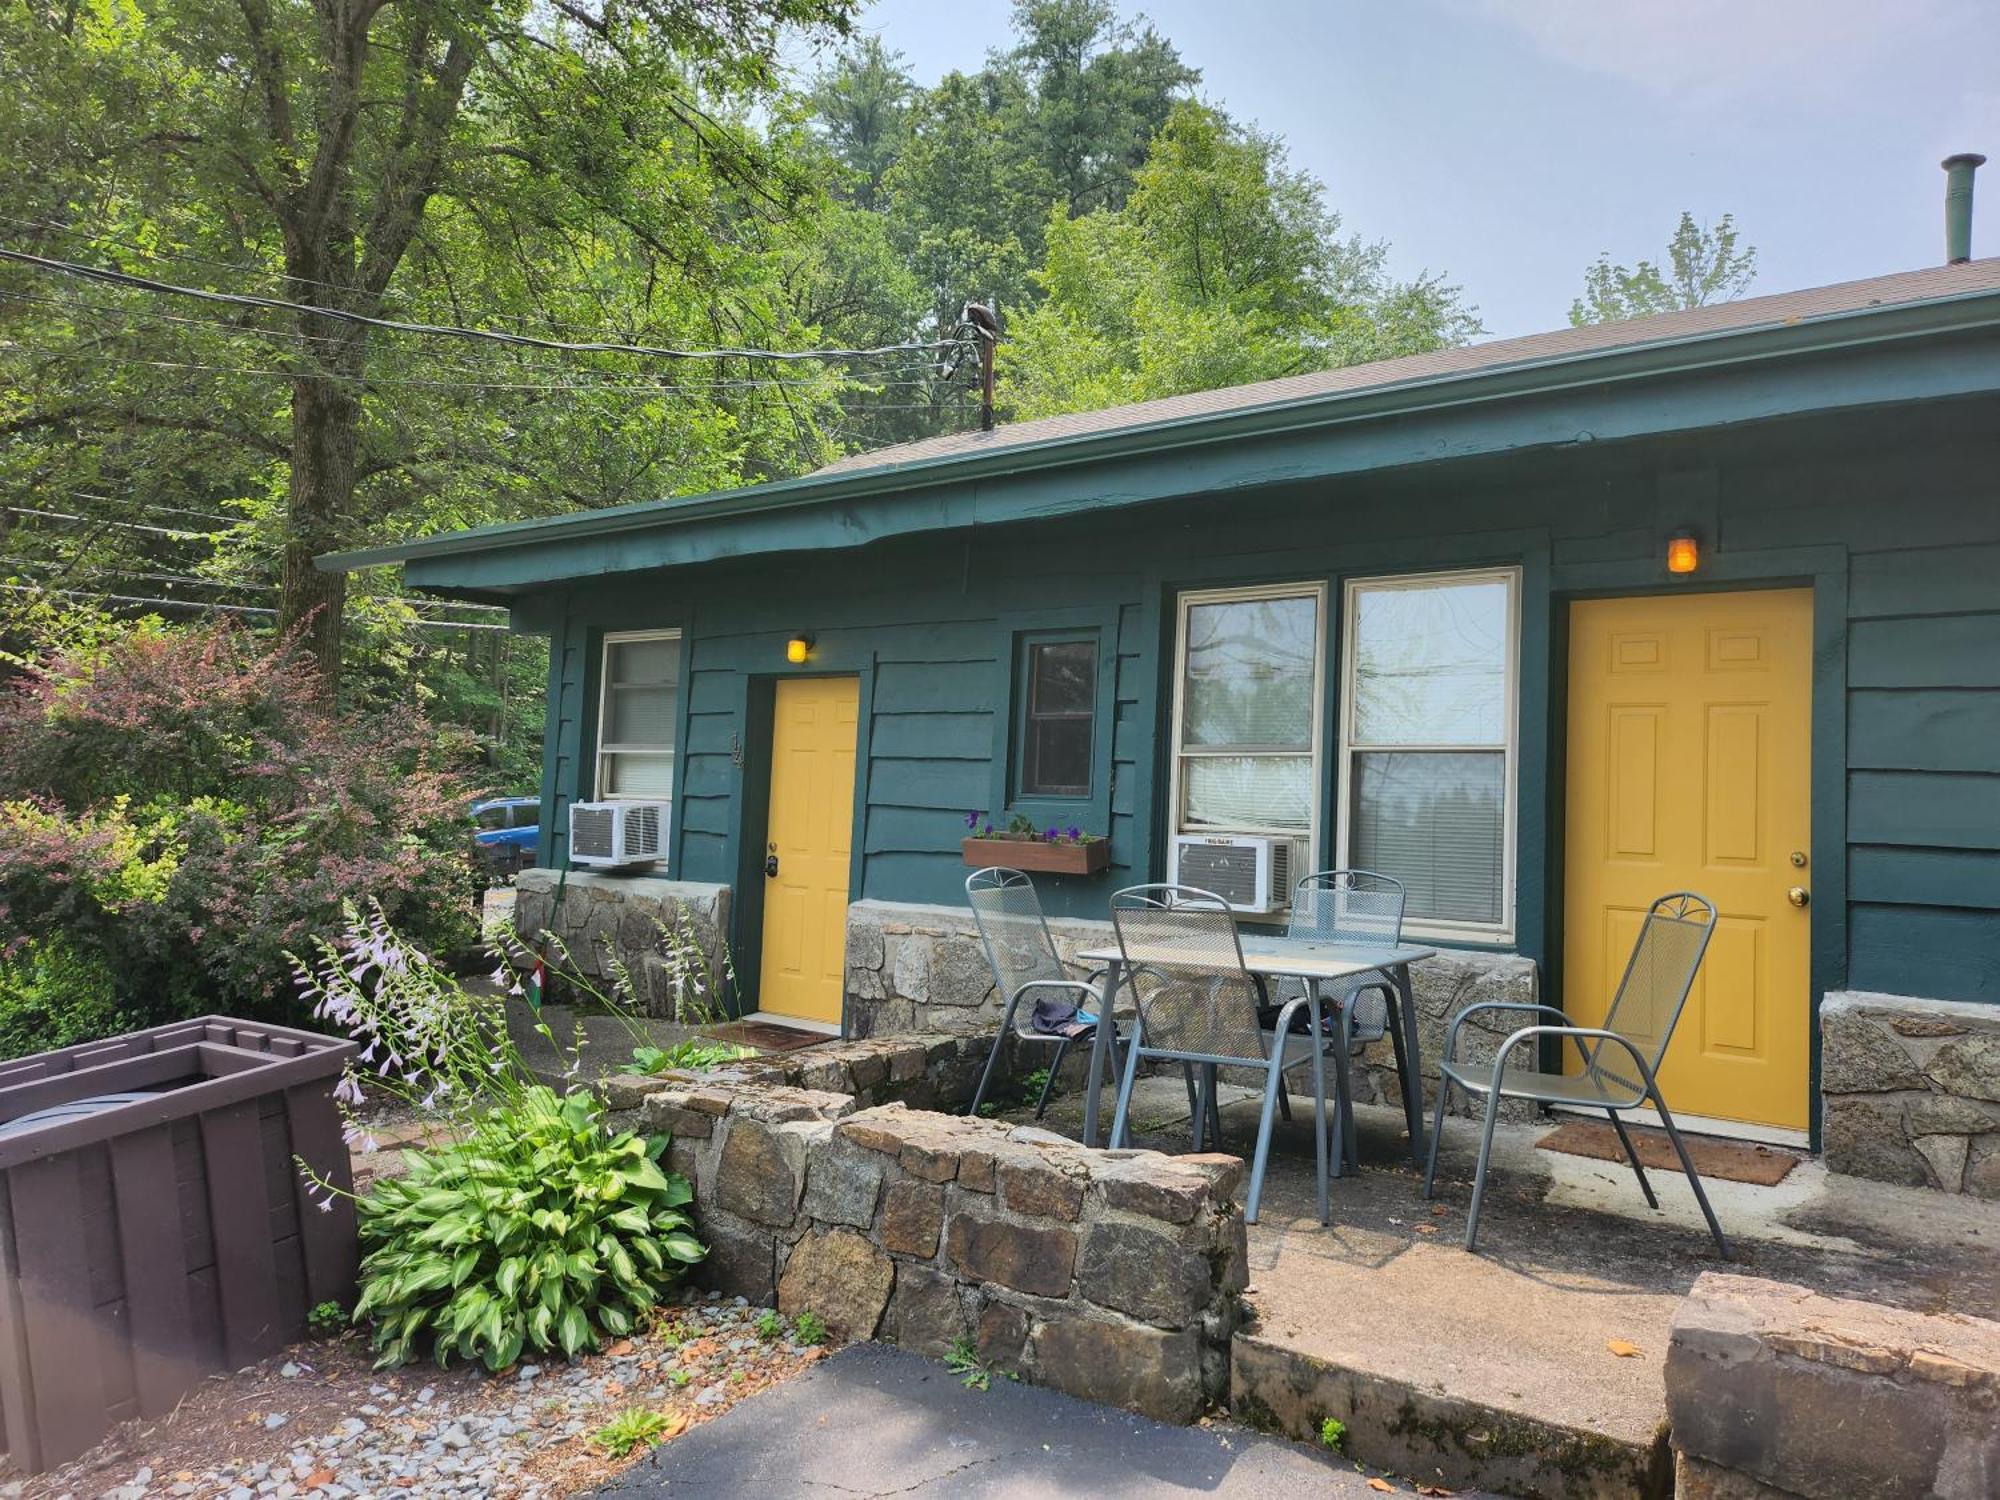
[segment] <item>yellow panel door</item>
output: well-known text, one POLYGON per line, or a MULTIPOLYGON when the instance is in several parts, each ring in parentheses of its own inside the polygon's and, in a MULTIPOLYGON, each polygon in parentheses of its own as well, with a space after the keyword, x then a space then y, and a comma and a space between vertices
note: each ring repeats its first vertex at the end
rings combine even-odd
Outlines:
POLYGON ((1581 1025, 1602 1025, 1645 913, 1654 897, 1689 889, 1716 904, 1717 926, 1660 1073, 1661 1088, 1673 1112, 1797 1130, 1809 1124, 1809 911, 1790 899, 1793 887, 1810 892, 1811 590, 1774 590, 1580 601, 1571 610, 1568 704, 1563 988, 1566 1012, 1581 1025))
POLYGON ((776 686, 770 769, 767 857, 758 1009, 765 1013, 835 1023, 841 1020, 858 725, 859 682, 851 677, 782 679, 776 686))

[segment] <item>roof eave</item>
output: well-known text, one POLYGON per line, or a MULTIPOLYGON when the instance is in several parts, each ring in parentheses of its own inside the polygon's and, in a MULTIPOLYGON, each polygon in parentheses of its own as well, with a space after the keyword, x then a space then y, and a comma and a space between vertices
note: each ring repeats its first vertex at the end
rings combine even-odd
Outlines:
POLYGON ((945 483, 961 484, 989 475, 1110 461, 1131 453, 1273 435, 1334 420, 1359 421, 1642 379, 1653 379, 1758 361, 1958 332, 2000 324, 2000 291, 1982 290, 1918 302, 1863 308, 1804 319, 1703 333, 1398 382, 1001 447, 747 486, 678 500, 661 500, 448 533, 390 546, 322 555, 315 565, 333 572, 551 543, 765 512, 945 483))

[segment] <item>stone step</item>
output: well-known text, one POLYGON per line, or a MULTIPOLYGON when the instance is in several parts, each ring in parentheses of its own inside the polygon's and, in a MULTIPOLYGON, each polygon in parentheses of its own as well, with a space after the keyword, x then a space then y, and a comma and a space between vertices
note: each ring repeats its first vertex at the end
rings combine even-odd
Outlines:
POLYGON ((1646 1440, 1570 1425, 1554 1415, 1416 1383, 1379 1369, 1359 1367, 1253 1331, 1241 1331, 1231 1340, 1230 1415, 1247 1425, 1310 1442, 1319 1442, 1324 1419, 1334 1417, 1345 1425, 1340 1451, 1348 1458, 1450 1490, 1479 1489, 1543 1500, 1663 1500, 1673 1493, 1671 1459, 1662 1429, 1646 1440))

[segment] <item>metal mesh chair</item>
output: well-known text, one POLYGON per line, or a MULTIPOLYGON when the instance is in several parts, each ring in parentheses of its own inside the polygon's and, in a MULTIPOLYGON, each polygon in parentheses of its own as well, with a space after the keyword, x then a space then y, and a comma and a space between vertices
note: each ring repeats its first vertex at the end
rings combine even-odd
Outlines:
MULTIPOLYGON (((974 871, 966 880, 967 897, 1005 1011, 967 1113, 978 1114, 1010 1031, 1021 1043, 1056 1046, 1037 1105, 1036 1119, 1043 1117, 1058 1072, 1072 1040, 1090 1040, 1096 1024, 1105 1024, 1108 1014, 1098 977, 1075 979, 1060 958, 1030 878, 1018 870, 990 867, 974 871), (1071 1012, 1080 1028, 1056 1033, 1036 1026, 1037 1015, 1046 1016, 1071 1012), (1024 1011, 1022 1001, 1033 997, 1024 1011)), ((1111 1083, 1116 1084, 1119 1056, 1114 1022, 1110 1053, 1111 1083)))
MULTIPOLYGON (((1292 895, 1287 935, 1291 940, 1348 943, 1393 949, 1400 941, 1405 904, 1405 886, 1395 878, 1362 869, 1318 871, 1299 881, 1292 895)), ((1388 1025, 1396 995, 1387 975, 1377 972, 1339 981, 1321 981, 1317 988, 1336 1056, 1336 1099, 1346 1158, 1352 1162, 1357 1154, 1350 1088, 1349 1065, 1354 1052, 1389 1033, 1394 1043, 1399 1071, 1405 1066, 1402 1032, 1388 1025)), ((1304 992, 1305 982, 1296 979, 1275 980, 1265 1018, 1274 1021, 1277 1007, 1304 992)))
POLYGON ((1649 1104, 1656 1110, 1723 1258, 1731 1252, 1657 1082, 1657 1073, 1714 930, 1715 906, 1700 895, 1683 892, 1660 897, 1649 909, 1602 1028, 1575 1027, 1556 1007, 1526 1003, 1484 1002, 1467 1007, 1452 1020, 1445 1039, 1436 1112, 1424 1185, 1425 1198, 1433 1197, 1438 1145, 1451 1086, 1487 1099, 1465 1245, 1474 1249, 1499 1101, 1503 1097, 1605 1110, 1651 1208, 1659 1205, 1620 1112, 1649 1104), (1560 1024, 1524 1026, 1503 1040, 1490 1069, 1455 1059, 1457 1034, 1471 1015, 1491 1011, 1531 1012, 1553 1017, 1560 1024), (1573 1042, 1582 1061, 1581 1073, 1545 1074, 1511 1060, 1517 1047, 1546 1036, 1573 1042))
POLYGON ((1308 992, 1285 1003, 1274 1039, 1260 1023, 1258 985, 1244 964, 1234 916, 1221 896, 1189 887, 1150 884, 1121 890, 1112 896, 1111 912, 1123 961, 1137 997, 1137 1016, 1126 1054, 1110 1140, 1114 1148, 1126 1139, 1132 1090, 1142 1058, 1202 1065, 1210 1080, 1206 1090, 1207 1112, 1214 1115, 1214 1068, 1249 1065, 1264 1070, 1263 1100, 1246 1207, 1246 1220, 1257 1219, 1292 1014, 1304 1009, 1311 1023, 1301 1042, 1313 1069, 1320 1222, 1330 1222, 1324 1046, 1317 1042, 1320 1015, 1318 996, 1308 992))

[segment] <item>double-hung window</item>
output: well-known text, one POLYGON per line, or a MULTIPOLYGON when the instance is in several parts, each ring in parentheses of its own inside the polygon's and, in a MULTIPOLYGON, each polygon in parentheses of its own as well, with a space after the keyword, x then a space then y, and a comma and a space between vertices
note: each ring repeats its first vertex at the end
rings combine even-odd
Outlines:
POLYGON ((1312 836, 1318 824, 1318 760, 1321 692, 1324 588, 1316 583, 1260 588, 1191 592, 1180 595, 1173 747, 1174 831, 1312 836))
POLYGON ((1346 588, 1339 827, 1340 864, 1393 875, 1406 886, 1406 922, 1418 931, 1444 936, 1505 939, 1512 935, 1518 569, 1498 569, 1351 581, 1346 588))
POLYGON ((1021 726, 1016 754, 1017 776, 1016 794, 1021 798, 1080 799, 1091 797, 1098 687, 1098 636, 1095 632, 1055 638, 1029 638, 1022 642, 1020 672, 1021 726))
POLYGON ((669 800, 673 792, 683 644, 679 630, 610 634, 604 638, 596 781, 598 797, 669 800))

